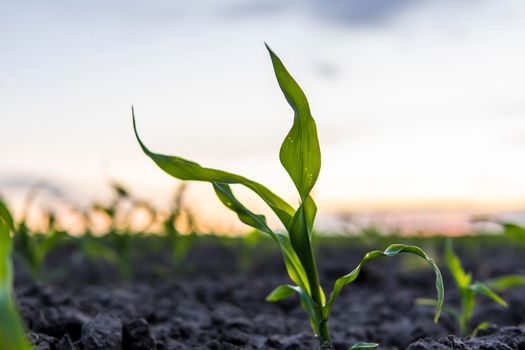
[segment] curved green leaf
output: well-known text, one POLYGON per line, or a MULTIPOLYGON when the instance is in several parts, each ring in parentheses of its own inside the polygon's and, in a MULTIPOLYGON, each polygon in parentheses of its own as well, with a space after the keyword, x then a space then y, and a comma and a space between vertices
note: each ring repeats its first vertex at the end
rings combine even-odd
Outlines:
POLYGON ((280 87, 290 105, 294 111, 294 119, 292 127, 282 144, 280 151, 280 159, 282 164, 292 179, 301 197, 302 201, 305 201, 316 182, 319 175, 321 164, 321 155, 316 126, 314 119, 311 115, 309 106, 305 95, 299 86, 286 69, 277 55, 266 45, 270 55, 276 77, 280 87))
POLYGON ((485 329, 487 329, 490 325, 490 323, 488 322, 483 322, 479 324, 478 324, 471 333, 470 336, 472 337, 476 337, 479 331, 485 329))
POLYGON ((319 333, 318 324, 322 321, 323 317, 322 312, 322 307, 314 301, 310 295, 301 287, 286 284, 279 286, 275 289, 268 295, 266 300, 272 302, 276 301, 281 300, 292 295, 293 293, 297 293, 306 312, 308 313, 310 322, 315 334, 318 335, 319 333))
POLYGON ((133 126, 136 138, 145 154, 149 156, 162 170, 174 177, 183 180, 188 180, 223 183, 226 184, 241 184, 255 192, 259 197, 265 201, 281 221, 285 227, 288 227, 295 211, 288 203, 264 186, 254 181, 238 175, 219 170, 203 167, 196 163, 176 156, 170 156, 153 153, 144 145, 139 136, 137 131, 135 117, 133 108, 132 107, 133 126))
POLYGON ((376 348, 381 344, 377 343, 363 342, 358 342, 349 348, 349 350, 355 350, 368 349, 372 349, 376 348))
MULTIPOLYGON (((434 307, 438 305, 438 300, 427 298, 417 298, 416 300, 416 304, 419 305, 434 306, 434 307)), ((445 305, 442 309, 446 312, 452 315, 455 319, 459 320, 461 316, 460 312, 457 310, 451 307, 449 307, 445 305)))
POLYGON ((504 291, 508 289, 516 287, 525 285, 525 275, 506 275, 491 279, 485 282, 487 286, 496 291, 504 291))
POLYGON ((249 210, 241 203, 236 199, 229 185, 216 182, 212 182, 216 195, 225 206, 236 213, 240 221, 246 224, 259 230, 269 234, 274 235, 271 229, 267 226, 265 217, 262 215, 255 214, 249 210))
POLYGON ((503 226, 504 230, 504 234, 514 241, 523 243, 524 241, 525 243, 525 228, 519 225, 507 222, 498 222, 503 226))
POLYGON ((323 310, 324 317, 327 318, 331 311, 332 305, 340 293, 343 287, 348 284, 353 282, 358 276, 363 266, 368 263, 379 258, 386 257, 391 257, 401 253, 407 253, 414 254, 426 260, 428 264, 432 267, 435 273, 436 279, 435 283, 438 297, 436 307, 435 317, 434 319, 436 323, 439 318, 443 304, 444 294, 444 289, 442 275, 436 263, 421 249, 419 247, 399 244, 390 245, 385 251, 372 251, 366 254, 365 256, 356 268, 352 272, 337 279, 335 283, 329 299, 323 310))
POLYGON ((452 239, 448 238, 446 243, 445 252, 445 259, 447 266, 460 289, 467 288, 470 284, 472 278, 470 274, 466 273, 464 269, 458 256, 454 253, 452 239))
POLYGON ((276 302, 287 298, 295 294, 296 292, 292 287, 292 286, 285 284, 286 285, 281 285, 277 287, 266 297, 266 301, 272 302, 276 302))
POLYGON ((9 218, 3 210, 0 214, 0 349, 27 350, 33 349, 25 333, 23 323, 13 299, 13 271, 11 259, 12 246, 12 242, 8 226, 8 222, 9 218))
POLYGON ((295 283, 302 287, 308 292, 310 291, 307 277, 303 267, 296 253, 293 249, 289 239, 286 235, 274 232, 268 227, 264 216, 255 214, 245 207, 234 195, 229 185, 215 182, 213 184, 216 193, 221 202, 228 208, 236 213, 239 219, 246 224, 270 235, 279 245, 284 257, 287 270, 290 277, 295 283))
POLYGON ((0 218, 2 218, 10 231, 15 231, 15 225, 14 220, 11 213, 8 208, 7 204, 2 200, 0 198, 0 218))
POLYGON ((505 307, 509 307, 506 301, 504 300, 487 286, 486 284, 479 282, 477 282, 468 287, 470 288, 469 289, 482 294, 493 300, 499 304, 505 307))

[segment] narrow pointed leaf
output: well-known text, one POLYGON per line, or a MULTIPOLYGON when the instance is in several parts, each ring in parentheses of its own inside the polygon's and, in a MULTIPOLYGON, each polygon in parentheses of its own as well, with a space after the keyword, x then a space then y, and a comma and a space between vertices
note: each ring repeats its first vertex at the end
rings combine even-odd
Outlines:
POLYGON ((218 197, 225 206, 236 213, 239 219, 246 224, 270 235, 279 245, 284 257, 287 270, 290 277, 294 282, 308 291, 310 291, 305 271, 296 253, 292 248, 289 238, 283 234, 274 232, 267 226, 265 217, 252 212, 241 203, 238 200, 234 195, 229 185, 214 182, 213 185, 216 193, 218 197))
POLYGON ((137 139, 143 151, 147 155, 164 171, 174 177, 183 180, 188 180, 223 183, 228 184, 240 184, 254 191, 259 197, 265 201, 280 220, 286 228, 289 225, 294 213, 294 209, 286 202, 267 188, 259 183, 238 175, 219 170, 203 167, 196 163, 176 156, 168 156, 151 152, 142 142, 138 134, 135 119, 134 112, 132 109, 134 131, 137 139))
POLYGON ((448 268, 456 282, 460 288, 467 288, 471 282, 471 275, 466 273, 463 267, 459 258, 455 253, 453 249, 453 244, 451 239, 448 239, 446 243, 445 252, 445 260, 448 268))
POLYGON ((320 170, 321 162, 321 156, 316 125, 309 108, 308 102, 304 93, 296 82, 286 69, 277 55, 267 46, 278 83, 288 102, 294 111, 294 119, 292 127, 282 144, 280 151, 280 158, 281 162, 293 181, 303 201, 307 198, 314 185, 317 180, 320 170))
POLYGON ((274 302, 282 300, 287 298, 295 294, 296 292, 295 290, 288 285, 280 285, 271 292, 266 298, 266 300, 270 302, 274 302))
POLYGON ((435 316, 435 322, 437 322, 439 318, 443 304, 444 294, 444 289, 442 275, 436 263, 422 250, 418 247, 399 244, 390 245, 385 251, 372 251, 366 254, 365 256, 356 268, 348 274, 343 276, 336 280, 328 301, 324 308, 323 314, 326 319, 330 313, 333 304, 344 286, 355 281, 364 265, 374 260, 384 257, 392 257, 397 255, 400 253, 407 253, 414 254, 424 259, 431 266, 435 273, 435 282, 437 293, 437 300, 435 316))
MULTIPOLYGON (((426 298, 417 298, 416 300, 416 304, 418 305, 437 306, 438 304, 438 300, 434 299, 426 298)), ((451 307, 449 307, 445 305, 442 309, 446 312, 452 315, 455 319, 459 319, 461 316, 459 312, 455 309, 451 307)))
POLYGON ((508 303, 493 291, 485 284, 480 282, 478 282, 473 284, 468 288, 484 295, 493 300, 499 304, 505 307, 508 307, 508 303))
POLYGON ((319 330, 316 328, 322 319, 322 307, 316 303, 308 293, 302 288, 298 286, 288 285, 281 285, 274 290, 267 298, 268 301, 277 301, 289 296, 289 293, 297 293, 299 296, 304 309, 308 313, 314 333, 318 336, 319 330))
POLYGON ((476 337, 479 331, 487 328, 491 325, 490 324, 489 322, 483 322, 474 328, 475 329, 471 332, 470 336, 472 337, 476 337))
POLYGON ((348 349, 351 350, 355 350, 368 349, 372 349, 376 348, 381 344, 377 343, 364 342, 360 342, 353 345, 353 346, 348 349))
POLYGON ((255 214, 242 205, 235 197, 229 185, 216 182, 212 182, 213 186, 217 196, 225 206, 236 213, 240 221, 263 232, 273 234, 272 230, 267 226, 265 217, 262 215, 255 214))
POLYGON ((516 287, 525 285, 525 275, 507 275, 492 279, 485 281, 487 286, 496 291, 504 291, 508 289, 516 287))
POLYGON ((8 229, 14 232, 15 230, 15 225, 13 217, 8 208, 6 203, 2 200, 0 198, 0 218, 2 218, 3 219, 5 224, 7 225, 8 229))

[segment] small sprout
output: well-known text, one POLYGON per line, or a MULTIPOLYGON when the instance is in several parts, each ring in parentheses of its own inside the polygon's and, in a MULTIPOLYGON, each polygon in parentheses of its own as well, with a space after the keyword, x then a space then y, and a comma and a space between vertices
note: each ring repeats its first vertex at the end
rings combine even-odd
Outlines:
POLYGON ((132 253, 132 240, 131 233, 133 229, 133 218, 134 214, 140 211, 146 211, 149 218, 144 226, 135 233, 139 234, 144 232, 150 228, 156 220, 157 214, 155 208, 147 202, 137 199, 120 183, 114 181, 109 184, 114 192, 114 197, 108 205, 97 203, 93 206, 93 211, 101 213, 106 216, 109 222, 109 226, 107 236, 109 243, 109 247, 95 239, 90 235, 85 235, 81 241, 81 248, 87 256, 94 258, 102 258, 116 265, 120 276, 126 280, 130 279, 132 275, 131 265, 132 253))
POLYGON ((193 245, 197 237, 193 215, 183 204, 184 195, 187 189, 187 185, 184 183, 178 187, 175 193, 171 209, 163 223, 164 233, 169 245, 171 252, 172 263, 175 269, 182 272, 183 263, 190 249, 193 245), (190 234, 182 234, 177 226, 184 213, 189 233, 190 234))
MULTIPOLYGON (((436 322, 439 317, 443 301, 443 283, 441 274, 436 264, 419 247, 397 244, 389 246, 386 250, 369 252, 352 272, 336 280, 331 293, 327 299, 319 281, 318 272, 312 244, 312 232, 317 209, 316 205, 310 194, 318 178, 321 165, 321 155, 316 126, 305 95, 274 52, 267 47, 269 52, 278 83, 286 99, 294 111, 293 125, 282 144, 279 154, 280 161, 295 185, 300 199, 299 207, 295 208, 262 184, 242 176, 220 170, 203 167, 196 163, 176 156, 171 156, 154 153, 147 148, 138 135, 134 113, 132 108, 134 130, 138 142, 144 153, 148 156, 163 170, 172 176, 181 180, 205 181, 211 183, 220 201, 228 208, 236 213, 240 221, 270 236, 278 245, 281 250, 287 271, 293 284, 285 284, 278 287, 267 297, 268 301, 277 301, 297 294, 309 318, 312 329, 321 344, 332 343, 328 322, 332 306, 344 286, 355 281, 363 266, 369 262, 384 257, 390 257, 403 253, 414 254, 424 259, 433 269, 435 273, 438 298, 435 317, 436 322), (235 184, 242 185, 256 193, 270 208, 280 220, 287 232, 276 232, 269 227, 264 216, 251 211, 238 200, 230 186, 235 184)), ((376 345, 371 343, 358 343, 354 349, 370 348, 376 345)))
MULTIPOLYGON (((6 204, 1 201, 0 210, 0 214, 7 220, 8 225, 15 234, 13 239, 13 243, 15 250, 15 254, 21 259, 30 275, 34 279, 42 279, 43 268, 46 258, 51 251, 63 243, 68 237, 64 231, 58 229, 56 225, 55 215, 49 211, 46 217, 48 232, 45 234, 38 234, 31 231, 27 224, 26 214, 20 222, 16 222, 13 218, 6 204)), ((34 192, 31 197, 34 197, 34 192)))
MULTIPOLYGON (((459 329, 462 335, 470 334, 474 336, 481 329, 488 325, 484 322, 471 330, 471 322, 475 306, 476 298, 478 294, 484 295, 504 307, 508 306, 506 302, 491 288, 496 285, 498 292, 515 285, 518 281, 512 276, 505 276, 501 278, 483 282, 473 282, 471 273, 467 273, 464 269, 459 258, 454 251, 453 246, 452 239, 448 239, 445 248, 445 262, 453 278, 460 293, 461 299, 461 309, 456 309, 445 306, 444 310, 452 315, 457 320, 459 329)), ((417 299, 419 305, 435 305, 437 301, 429 299, 417 299)))
POLYGON ((377 348, 380 344, 376 343, 364 342, 359 342, 350 347, 349 350, 356 350, 369 349, 373 349, 377 348))

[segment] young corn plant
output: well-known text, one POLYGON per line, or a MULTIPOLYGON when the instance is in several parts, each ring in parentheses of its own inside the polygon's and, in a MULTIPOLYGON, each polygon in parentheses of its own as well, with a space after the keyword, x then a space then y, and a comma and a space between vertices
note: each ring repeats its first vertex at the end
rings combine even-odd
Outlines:
POLYGON ((107 218, 109 222, 109 228, 106 236, 110 246, 106 246, 97 239, 91 236, 85 236, 82 247, 87 256, 98 258, 102 258, 112 263, 116 264, 120 277, 125 280, 129 280, 132 276, 131 262, 132 254, 132 233, 133 229, 132 220, 134 215, 140 210, 146 211, 148 217, 144 226, 139 230, 133 233, 138 235, 145 232, 152 226, 156 219, 157 215, 155 208, 148 203, 134 198, 128 190, 122 185, 116 182, 111 182, 111 186, 114 193, 114 197, 110 203, 106 205, 100 204, 95 204, 93 210, 104 214, 107 218))
MULTIPOLYGON (((306 98, 300 87, 288 72, 279 57, 267 46, 278 83, 286 99, 294 111, 293 124, 280 149, 279 155, 281 163, 294 183, 300 198, 299 206, 295 208, 263 185, 245 177, 221 170, 203 167, 196 163, 179 157, 159 154, 149 151, 138 135, 133 108, 133 126, 137 140, 144 153, 148 156, 163 170, 172 176, 181 180, 205 181, 211 183, 219 200, 228 208, 236 213, 240 221, 270 236, 278 245, 282 253, 286 269, 293 283, 280 285, 267 297, 267 301, 277 301, 297 294, 308 316, 313 331, 321 343, 331 343, 331 336, 328 323, 333 304, 345 286, 355 281, 364 265, 379 258, 395 256, 401 253, 414 254, 426 260, 434 270, 438 301, 436 306, 435 321, 439 318, 443 300, 443 285, 441 273, 434 261, 419 248, 415 246, 396 244, 390 246, 383 251, 372 251, 366 254, 358 266, 349 273, 336 280, 331 293, 327 297, 321 287, 312 242, 312 230, 317 210, 316 204, 310 194, 318 178, 321 164, 321 155, 316 126, 306 98), (287 232, 274 231, 268 226, 264 216, 253 212, 239 201, 232 190, 231 185, 242 185, 256 193, 269 207, 278 218, 287 232)), ((376 347, 376 343, 358 343, 352 348, 357 349, 376 347)))
MULTIPOLYGON (((507 303, 492 288, 502 291, 507 289, 516 285, 514 276, 506 276, 483 282, 474 282, 472 279, 472 274, 465 271, 459 258, 453 248, 452 239, 448 239, 446 243, 444 258, 446 265, 454 280, 459 291, 461 299, 461 308, 457 309, 450 307, 445 307, 444 310, 452 315, 456 319, 461 334, 465 336, 469 334, 475 336, 479 330, 485 328, 490 324, 487 322, 483 322, 471 329, 471 322, 474 312, 477 294, 481 294, 491 299, 503 307, 508 307, 507 303)), ((425 305, 435 305, 438 301, 429 299, 419 299, 417 303, 425 305)))
POLYGON ((197 236, 196 232, 194 219, 192 214, 188 209, 183 207, 183 199, 187 188, 185 184, 181 184, 175 193, 173 202, 167 217, 162 221, 164 233, 171 251, 171 258, 173 267, 180 272, 182 268, 185 259, 191 248, 194 244, 197 236), (181 233, 177 225, 183 215, 185 213, 187 226, 189 230, 188 234, 181 233))
POLYGON ((0 204, 5 212, 11 217, 12 229, 15 234, 13 241, 15 255, 21 260, 30 276, 34 279, 40 279, 52 277, 51 275, 43 276, 43 267, 47 257, 50 252, 61 244, 67 239, 67 233, 59 229, 56 224, 56 218, 54 213, 50 212, 45 213, 45 220, 47 223, 45 233, 36 233, 31 231, 27 223, 27 207, 24 215, 20 221, 16 222, 13 218, 6 203, 0 200, 0 204))
POLYGON ((12 250, 13 246, 12 235, 14 231, 14 222, 12 217, 4 203, 0 200, 0 349, 32 350, 33 348, 26 335, 24 325, 13 297, 13 281, 12 250))
POLYGON ((504 235, 505 235, 514 242, 518 244, 525 245, 525 227, 524 227, 520 225, 509 222, 503 221, 499 221, 495 221, 502 226, 504 235))

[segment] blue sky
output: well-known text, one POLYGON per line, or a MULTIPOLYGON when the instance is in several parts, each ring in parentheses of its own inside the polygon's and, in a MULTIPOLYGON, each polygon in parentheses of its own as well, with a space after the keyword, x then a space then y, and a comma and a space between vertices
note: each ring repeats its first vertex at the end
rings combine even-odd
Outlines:
MULTIPOLYGON (((521 1, 435 1, 385 0, 363 1, 291 1, 87 1, 5 2, 0 17, 0 77, 0 119, 3 132, 0 142, 0 189, 8 192, 41 178, 55 184, 78 203, 107 197, 107 180, 118 179, 131 187, 139 196, 166 204, 177 182, 165 175, 141 154, 131 132, 130 105, 134 104, 143 140, 154 150, 183 156, 205 165, 222 168, 260 180, 294 203, 297 199, 291 182, 277 160, 277 151, 292 122, 292 114, 276 84, 263 42, 267 41, 280 56, 306 92, 318 125, 323 153, 323 167, 316 191, 322 214, 338 210, 368 211, 427 210, 512 210, 522 208, 525 201, 525 164, 522 160, 525 149, 525 4, 521 1)), ((213 224, 225 215, 206 185, 192 185, 188 201, 213 224)), ((263 212, 262 204, 241 190, 241 197, 263 212)))

